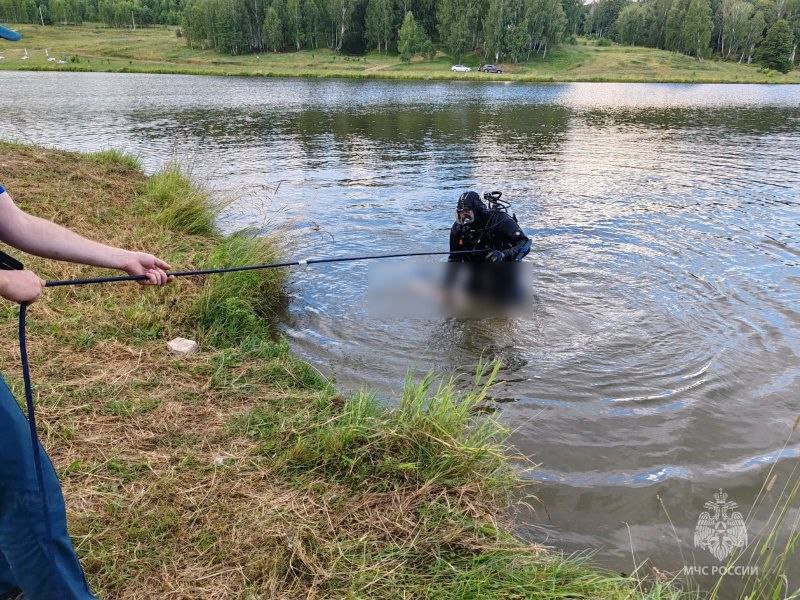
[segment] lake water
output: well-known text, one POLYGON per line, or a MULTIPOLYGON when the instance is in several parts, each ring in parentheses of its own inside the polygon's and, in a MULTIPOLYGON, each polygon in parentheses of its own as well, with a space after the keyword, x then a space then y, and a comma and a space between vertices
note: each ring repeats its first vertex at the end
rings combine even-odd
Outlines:
MULTIPOLYGON (((351 390, 366 384, 391 399, 407 372, 469 370, 481 356, 502 359, 505 368, 493 397, 518 449, 540 466, 530 471, 535 513, 519 514, 520 532, 569 551, 597 548, 600 562, 624 572, 648 556, 659 569, 721 565, 707 550, 693 547, 695 526, 705 505, 721 487, 748 518, 764 480, 779 475, 763 506, 772 506, 800 455, 798 439, 787 442, 800 402, 800 86, 608 84, 527 85, 323 80, 283 80, 111 74, 0 73, 0 137, 76 150, 123 149, 140 156, 149 172, 175 158, 232 203, 222 221, 227 230, 248 226, 289 231, 288 255, 299 257, 445 249, 456 198, 463 189, 502 189, 535 245, 527 260, 533 271, 534 306, 527 316, 503 321, 383 320, 369 317, 363 309, 368 267, 359 262, 292 272, 291 303, 284 327, 296 350, 351 390)), ((751 541, 761 541, 764 508, 747 523, 751 541)))

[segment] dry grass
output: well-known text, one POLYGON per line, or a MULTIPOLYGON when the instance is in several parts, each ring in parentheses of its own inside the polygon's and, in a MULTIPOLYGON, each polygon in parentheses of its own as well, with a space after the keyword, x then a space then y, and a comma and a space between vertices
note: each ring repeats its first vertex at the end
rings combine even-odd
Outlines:
MULTIPOLYGON (((343 399, 311 367, 292 357, 285 342, 273 339, 262 324, 279 301, 279 281, 272 272, 243 283, 232 279, 181 280, 161 291, 131 284, 51 290, 30 309, 29 343, 42 438, 63 481, 71 531, 91 583, 100 597, 111 599, 404 598, 641 598, 636 582, 592 570, 580 563, 517 540, 508 533, 503 505, 515 478, 503 453, 502 430, 487 420, 473 421, 468 414, 482 392, 461 397, 450 387, 409 384, 400 411, 387 411, 366 395, 343 399), (202 352, 183 360, 169 356, 164 342, 177 334, 201 339, 202 352)), ((178 269, 275 255, 270 243, 169 229, 182 221, 159 219, 168 204, 181 200, 168 193, 148 194, 153 187, 129 158, 110 153, 92 157, 0 143, 0 166, 6 186, 24 208, 95 238, 164 255, 178 269)), ((0 356, 10 383, 19 393, 14 307, 5 303, 0 327, 5 341, 0 356)), ((92 269, 26 258, 27 265, 48 279, 86 276, 92 269)), ((660 589, 649 598, 675 597, 674 591, 660 589)))

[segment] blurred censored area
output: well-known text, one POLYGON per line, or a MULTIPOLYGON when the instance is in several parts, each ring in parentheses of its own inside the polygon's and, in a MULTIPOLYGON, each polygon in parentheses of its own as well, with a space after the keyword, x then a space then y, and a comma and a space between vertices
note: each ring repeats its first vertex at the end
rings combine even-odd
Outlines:
POLYGON ((403 263, 374 263, 370 265, 366 301, 368 316, 383 319, 429 319, 452 318, 480 319, 485 318, 505 318, 523 315, 529 311, 532 301, 532 264, 521 262, 481 263, 421 263, 407 262, 403 263))

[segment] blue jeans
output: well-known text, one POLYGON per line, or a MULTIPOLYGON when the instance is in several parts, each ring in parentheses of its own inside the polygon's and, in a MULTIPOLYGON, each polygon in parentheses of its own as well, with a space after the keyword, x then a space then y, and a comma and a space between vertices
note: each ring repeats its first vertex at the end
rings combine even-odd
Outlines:
POLYGON ((41 449, 45 486, 53 532, 52 547, 47 542, 40 493, 35 470, 28 422, 2 377, 0 375, 0 600, 15 591, 22 591, 26 600, 93 600, 95 596, 90 591, 67 531, 65 506, 58 479, 48 455, 41 449))

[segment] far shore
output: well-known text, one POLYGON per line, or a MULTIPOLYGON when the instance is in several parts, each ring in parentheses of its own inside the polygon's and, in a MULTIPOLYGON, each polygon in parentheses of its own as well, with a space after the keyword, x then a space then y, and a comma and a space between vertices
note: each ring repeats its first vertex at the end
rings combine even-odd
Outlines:
POLYGON ((681 54, 648 48, 613 45, 600 47, 589 40, 579 39, 577 44, 559 46, 546 58, 515 64, 501 64, 503 74, 489 74, 476 71, 484 57, 472 55, 461 61, 474 70, 467 73, 451 73, 452 59, 440 52, 433 60, 417 59, 405 64, 396 54, 369 53, 361 56, 341 55, 325 49, 287 53, 249 54, 234 56, 220 54, 214 51, 189 48, 183 38, 177 35, 178 28, 161 26, 138 30, 114 29, 94 25, 72 26, 48 26, 20 25, 14 27, 24 35, 22 42, 0 42, 0 70, 186 74, 193 75, 420 80, 451 81, 685 83, 800 83, 800 71, 795 70, 785 75, 753 65, 710 59, 702 61, 681 54))

